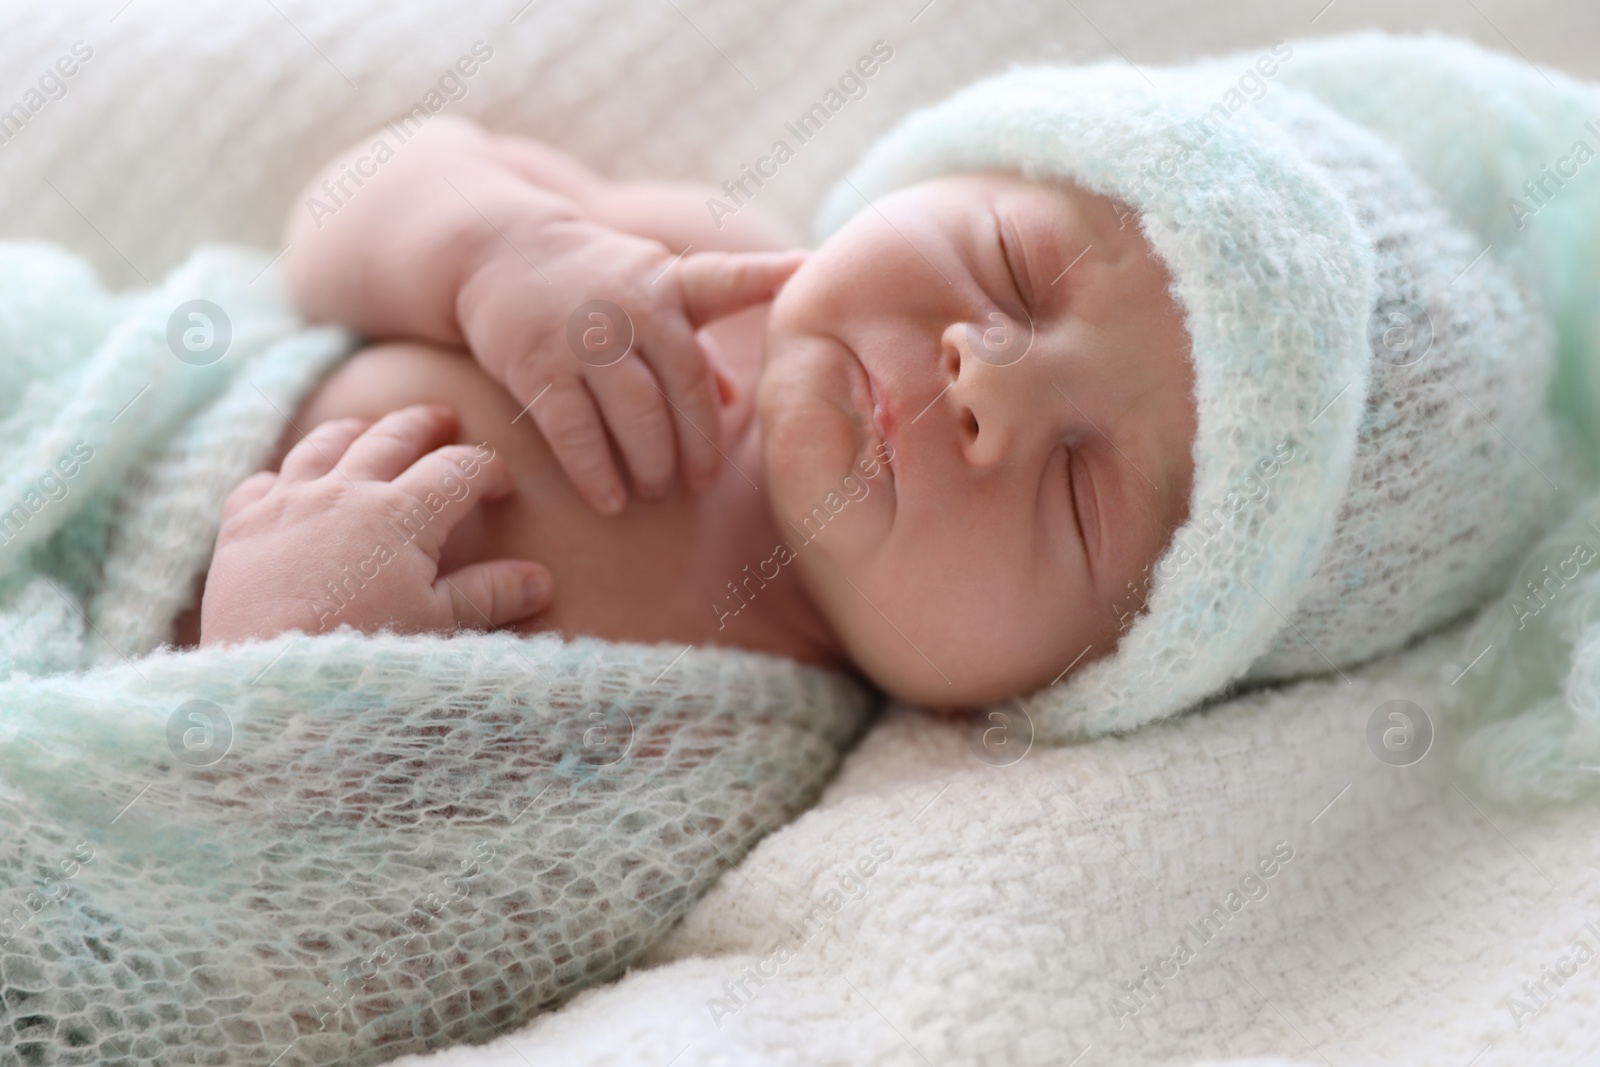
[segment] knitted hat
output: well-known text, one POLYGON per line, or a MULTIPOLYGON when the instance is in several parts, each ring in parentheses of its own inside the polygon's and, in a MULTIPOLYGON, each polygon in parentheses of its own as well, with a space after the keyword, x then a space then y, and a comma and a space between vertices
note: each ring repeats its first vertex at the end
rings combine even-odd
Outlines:
POLYGON ((1144 237, 1169 270, 1190 338, 1198 421, 1189 513, 1145 578, 1111 606, 1127 617, 1116 648, 1021 701, 1041 740, 1063 740, 1129 730, 1246 684, 1338 669, 1395 647, 1465 612, 1503 586, 1507 567, 1549 521, 1566 468, 1546 404, 1554 340, 1536 293, 1526 292, 1441 209, 1392 146, 1314 100, 1261 74, 1288 57, 1265 50, 1146 74, 1121 61, 1078 67, 1014 67, 903 118, 828 195, 815 226, 824 239, 871 199, 941 175, 998 168, 1035 180, 1065 179, 1136 209, 1144 237), (1271 90, 1252 100, 1234 86, 1243 68, 1271 90))

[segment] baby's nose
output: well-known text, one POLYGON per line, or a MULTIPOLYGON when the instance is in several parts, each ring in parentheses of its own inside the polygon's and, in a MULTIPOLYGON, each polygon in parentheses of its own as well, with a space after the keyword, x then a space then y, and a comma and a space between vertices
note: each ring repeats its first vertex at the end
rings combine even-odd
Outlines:
POLYGON ((1015 320, 1001 313, 981 319, 951 324, 943 333, 940 364, 949 383, 946 398, 955 421, 959 446, 970 463, 985 467, 1002 463, 1016 447, 1033 405, 1030 393, 1039 387, 1026 367, 1027 338, 1015 320))

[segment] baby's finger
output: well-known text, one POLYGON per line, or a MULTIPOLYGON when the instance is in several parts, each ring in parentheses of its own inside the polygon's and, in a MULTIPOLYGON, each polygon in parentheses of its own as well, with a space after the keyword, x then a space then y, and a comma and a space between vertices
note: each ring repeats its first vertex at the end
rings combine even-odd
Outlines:
POLYGON ((685 484, 692 490, 702 490, 714 483, 721 468, 723 457, 719 449, 721 424, 719 410, 719 388, 710 362, 693 333, 680 317, 664 314, 651 323, 641 356, 653 372, 672 411, 680 453, 683 459, 685 484))
POLYGON ((514 489, 514 482, 505 458, 486 446, 461 444, 441 447, 423 456, 392 480, 392 484, 413 499, 414 505, 398 522, 416 546, 437 562, 448 535, 475 506, 502 498, 514 489))
POLYGON ((616 441, 631 472, 635 486, 643 497, 659 497, 668 491, 676 461, 674 422, 667 404, 650 368, 642 360, 626 359, 616 364, 591 371, 588 382, 590 390, 605 419, 605 424, 616 441))
POLYGON ((540 564, 518 560, 497 560, 468 565, 438 579, 434 584, 435 595, 449 605, 452 618, 458 627, 470 629, 493 629, 523 620, 546 609, 551 601, 553 584, 550 572, 540 564))
POLYGON ((685 311, 694 329, 750 306, 771 300, 781 285, 804 261, 808 253, 802 248, 782 252, 750 253, 703 252, 684 255, 678 265, 678 278, 685 311))
POLYGON ((258 501, 267 494, 276 483, 279 475, 270 471, 258 471, 244 480, 231 491, 224 502, 221 514, 221 520, 226 523, 232 515, 258 501))
POLYGON ((439 405, 417 404, 388 413, 352 442, 338 464, 338 469, 350 479, 388 481, 394 479, 425 454, 450 441, 458 426, 457 417, 451 409, 439 405))
POLYGON ((547 394, 532 409, 535 420, 561 466, 580 495, 602 515, 612 515, 622 510, 625 502, 625 491, 612 458, 604 427, 589 390, 581 378, 560 379, 551 385, 547 394))
POLYGON ((286 483, 309 481, 323 476, 333 469, 353 441, 371 425, 366 419, 344 418, 320 423, 304 436, 286 455, 279 469, 280 478, 286 483))

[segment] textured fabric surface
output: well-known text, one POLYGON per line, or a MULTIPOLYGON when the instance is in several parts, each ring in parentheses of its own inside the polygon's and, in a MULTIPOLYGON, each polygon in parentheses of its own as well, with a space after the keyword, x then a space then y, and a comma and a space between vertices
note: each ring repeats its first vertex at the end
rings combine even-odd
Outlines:
POLYGON ((351 349, 350 335, 327 327, 305 330, 267 253, 242 247, 202 247, 156 286, 110 294, 83 259, 49 245, 6 241, 0 248, 0 447, 7 460, 0 474, 0 657, 4 671, 42 672, 83 668, 146 652, 168 638, 171 621, 189 599, 220 525, 220 503, 235 484, 260 467, 305 390, 351 349))
POLYGON ((1592 469, 1600 455, 1600 375, 1595 375, 1593 354, 1600 349, 1600 308, 1593 299, 1593 279, 1600 274, 1600 183, 1583 180, 1600 147, 1600 96, 1594 71, 1581 81, 1558 69, 1536 68, 1523 57, 1503 50, 1491 53, 1458 40, 1407 41, 1371 32, 1352 36, 1344 46, 1328 41, 1306 41, 1294 64, 1283 69, 1284 81, 1381 136, 1427 186, 1433 199, 1475 244, 1512 276, 1520 290, 1537 292, 1557 336, 1558 408, 1571 415, 1582 436, 1583 455, 1592 469))
POLYGON ((1457 763, 1493 797, 1529 810, 1591 796, 1600 788, 1600 589, 1595 562, 1600 559, 1600 494, 1585 499, 1515 568, 1504 597, 1475 620, 1466 645, 1483 658, 1485 669, 1472 671, 1460 684, 1464 736, 1457 763))
MULTIPOLYGON (((447 110, 552 141, 605 173, 631 177, 698 179, 719 185, 767 150, 789 121, 814 104, 879 36, 895 47, 897 58, 760 191, 760 201, 804 232, 829 185, 905 113, 1015 62, 1084 61, 1123 54, 1140 67, 1185 60, 1376 24, 1399 30, 1436 26, 1598 78, 1600 63, 1586 44, 1600 34, 1600 10, 1578 2, 1492 2, 1345 0, 1309 13, 1273 0, 1247 0, 1198 10, 1189 0, 1075 0, 1075 9, 1036 0, 994 0, 977 13, 949 0, 862 4, 852 0, 726 3, 715 0, 575 0, 560 4, 499 0, 470 5, 434 0, 389 4, 278 0, 272 5, 196 0, 166 4, 65 0, 8 5, 0 13, 6 63, 0 99, 9 108, 81 38, 95 54, 0 152, 0 234, 61 240, 92 259, 100 275, 119 288, 158 278, 205 240, 241 241, 276 250, 284 212, 303 183, 333 154, 413 106, 480 37, 496 51, 447 110)), ((1377 92, 1404 73, 1377 63, 1370 83, 1377 92)), ((1213 87, 1218 98, 1242 71, 1213 87)))
MULTIPOLYGON (((1517 819, 1458 795, 1442 748, 1411 768, 1381 765, 1362 739, 1374 708, 1393 698, 1417 700, 1449 741, 1444 702, 1493 663, 1477 646, 1447 635, 1337 677, 1263 690, 1145 732, 1029 754, 1014 767, 996 767, 992 740, 910 709, 895 709, 850 755, 819 807, 765 841, 697 905, 670 944, 624 978, 484 1047, 462 1046, 408 1064, 916 1064, 1158 1064, 1215 1063, 1472 1066, 1585 1063, 1600 1045, 1584 968, 1518 1029, 1508 999, 1564 957, 1600 908, 1591 809, 1517 819), (1118 1030, 1107 1005, 1281 838, 1297 855, 1154 1004, 1118 1030), (706 1002, 766 960, 876 841, 891 842, 894 854, 758 996, 716 1027, 706 1002)), ((1437 26, 1596 78, 1600 8, 1586 3, 1433 0, 1195 5, 1185 0, 857 4, 855 0, 541 3, 453 3, 112 3, 71 1, 0 8, 1 100, 13 102, 79 37, 94 44, 96 57, 0 151, 0 232, 66 241, 119 286, 159 277, 204 239, 234 239, 275 251, 281 216, 301 182, 332 153, 413 103, 480 34, 498 49, 452 110, 551 139, 607 173, 723 181, 751 161, 879 35, 894 44, 898 58, 759 194, 802 231, 831 183, 906 112, 1016 61, 1092 60, 1120 54, 1141 67, 1291 39, 1376 24, 1403 31, 1437 26)), ((1413 171, 1468 167, 1449 132, 1414 131, 1413 171)), ((1367 108, 1404 123, 1381 96, 1406 70, 1375 60, 1367 108)), ((1483 122, 1485 100, 1458 117, 1483 122)))
POLYGON ((351 346, 343 330, 303 328, 267 252, 205 245, 153 289, 107 294, 82 260, 46 244, 0 241, 0 501, 0 780, 0 1064, 365 1064, 465 1041, 482 1043, 592 984, 615 977, 760 837, 804 809, 866 721, 868 694, 844 678, 757 653, 463 633, 446 637, 363 636, 348 630, 181 653, 158 651, 208 559, 226 493, 261 462, 306 389, 351 346))
POLYGON ((1590 1063, 1599 1044, 1590 962, 1562 985, 1544 977, 1582 940, 1596 950, 1600 860, 1592 805, 1518 817, 1479 800, 1448 759, 1451 683, 1477 652, 1455 626, 1399 655, 1335 677, 1266 688, 1222 706, 1086 745, 1034 748, 1005 767, 973 727, 894 707, 857 748, 814 809, 766 840, 630 975, 487 1047, 400 1061, 406 1067, 501 1067, 548 1062, 639 1067, 757 1064, 1020 1065, 1152 1065, 1269 1062, 1347 1067, 1512 1067, 1590 1063), (1373 710, 1394 699, 1415 701, 1439 728, 1434 751, 1409 767, 1382 763, 1363 740, 1373 710), (893 849, 859 898, 802 925, 877 841, 893 849), (1281 843, 1294 854, 1266 878, 1258 866, 1281 843), (1185 938, 1192 958, 1175 968, 1166 962, 1185 938))
POLYGON ((752 653, 680 649, 509 637, 365 637, 349 633, 141 657, 113 669, 0 683, 0 805, 5 813, 7 915, 0 928, 0 1062, 8 1064, 373 1064, 406 1052, 488 1041, 586 987, 617 976, 756 840, 804 808, 864 720, 865 696, 839 678, 752 653))

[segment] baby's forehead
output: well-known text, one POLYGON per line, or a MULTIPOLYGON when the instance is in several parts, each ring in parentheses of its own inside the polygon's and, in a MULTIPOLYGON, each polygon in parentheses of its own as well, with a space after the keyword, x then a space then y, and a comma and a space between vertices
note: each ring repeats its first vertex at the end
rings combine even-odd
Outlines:
MULTIPOLYGON (((902 211, 915 218, 920 226, 928 226, 963 242, 981 240, 992 243, 999 237, 998 229, 987 221, 1001 212, 1014 233, 1027 242, 1067 238, 1086 229, 1085 205, 1092 201, 1111 201, 1091 193, 1066 176, 1029 176, 1008 168, 956 172, 909 183, 882 195, 878 201, 863 205, 860 216, 877 215, 890 223, 886 231, 873 235, 880 239, 907 239, 894 220, 902 211)), ((832 242, 845 228, 840 228, 827 235, 822 244, 832 242)), ((1120 224, 1120 215, 1110 216, 1120 224)))
POLYGON ((1057 240, 1101 229, 1109 219, 1120 228, 1128 209, 1110 198, 1094 193, 1065 175, 1028 176, 1012 170, 988 170, 950 174, 921 184, 924 206, 933 210, 942 224, 956 227, 973 212, 1000 212, 1019 238, 1030 241, 1057 240))
POLYGON ((1007 255, 1020 257, 1031 269, 1048 270, 1046 280, 1054 278, 1094 247, 1099 257, 1114 260, 1133 250, 1147 251, 1136 210, 1120 200, 1093 191, 1069 177, 1056 175, 1026 175, 1013 171, 980 171, 949 175, 923 184, 923 205, 940 231, 967 247, 998 244, 1007 255))
POLYGON ((1042 208, 1064 209, 1073 194, 1085 192, 1076 182, 1064 176, 1028 176, 1013 170, 980 170, 948 174, 919 183, 920 188, 934 199, 954 201, 981 201, 1004 195, 1019 197, 1042 208))

